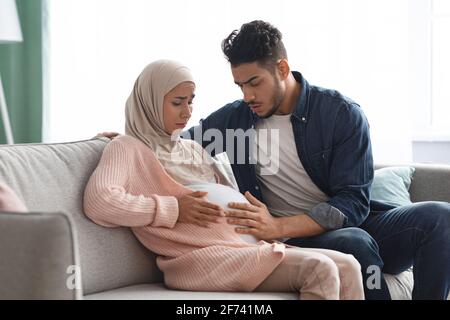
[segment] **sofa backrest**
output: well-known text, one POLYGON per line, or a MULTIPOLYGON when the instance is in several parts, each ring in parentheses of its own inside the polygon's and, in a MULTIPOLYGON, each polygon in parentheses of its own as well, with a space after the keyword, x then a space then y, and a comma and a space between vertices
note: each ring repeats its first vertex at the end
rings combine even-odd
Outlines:
POLYGON ((84 295, 135 284, 162 281, 162 273, 156 268, 155 256, 140 244, 129 228, 106 228, 96 225, 84 215, 82 202, 84 190, 89 178, 99 161, 103 150, 109 140, 105 138, 68 143, 52 144, 0 145, 0 179, 12 188, 24 202, 31 211, 44 212, 64 212, 72 216, 77 234, 81 268, 81 275, 84 295))

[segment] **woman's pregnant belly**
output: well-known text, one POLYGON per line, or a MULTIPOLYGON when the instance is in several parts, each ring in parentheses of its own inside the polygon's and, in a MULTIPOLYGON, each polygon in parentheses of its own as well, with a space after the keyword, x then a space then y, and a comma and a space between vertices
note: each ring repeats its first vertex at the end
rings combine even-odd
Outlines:
MULTIPOLYGON (((207 196, 206 196, 209 202, 219 205, 225 210, 230 210, 231 208, 227 206, 229 202, 249 203, 245 196, 236 190, 230 187, 223 185, 219 184, 207 183, 197 184, 187 185, 186 187, 195 191, 203 191, 208 192, 207 196)), ((247 234, 240 234, 241 238, 245 241, 249 243, 256 244, 259 240, 255 236, 247 234)))

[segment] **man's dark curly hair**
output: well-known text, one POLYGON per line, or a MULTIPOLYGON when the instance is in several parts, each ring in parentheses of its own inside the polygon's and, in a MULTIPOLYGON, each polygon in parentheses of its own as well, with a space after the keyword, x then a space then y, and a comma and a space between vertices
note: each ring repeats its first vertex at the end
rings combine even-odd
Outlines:
POLYGON ((240 30, 235 30, 226 38, 222 42, 222 50, 225 56, 232 66, 237 66, 243 63, 247 63, 258 62, 259 65, 270 69, 281 59, 287 59, 287 55, 285 47, 282 41, 282 35, 280 31, 272 25, 266 22, 260 20, 256 20, 242 25, 240 30))

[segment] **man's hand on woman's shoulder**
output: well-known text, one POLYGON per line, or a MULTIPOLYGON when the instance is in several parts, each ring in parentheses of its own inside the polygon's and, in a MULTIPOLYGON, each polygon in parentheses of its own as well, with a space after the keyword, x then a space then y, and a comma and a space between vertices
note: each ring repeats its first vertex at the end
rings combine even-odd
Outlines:
POLYGON ((112 140, 121 134, 117 133, 118 132, 101 132, 103 133, 99 133, 93 138, 98 138, 105 137, 110 139, 111 140, 112 140))

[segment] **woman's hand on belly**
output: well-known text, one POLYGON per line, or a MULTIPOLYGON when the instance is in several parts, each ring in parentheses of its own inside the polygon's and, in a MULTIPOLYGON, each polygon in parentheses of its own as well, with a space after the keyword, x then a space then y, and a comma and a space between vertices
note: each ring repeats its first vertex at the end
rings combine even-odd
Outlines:
POLYGON ((179 212, 178 222, 192 223, 204 227, 210 227, 210 223, 218 223, 221 217, 225 217, 224 210, 220 206, 210 202, 206 200, 207 192, 197 191, 190 194, 185 195, 177 198, 178 202, 179 212))

